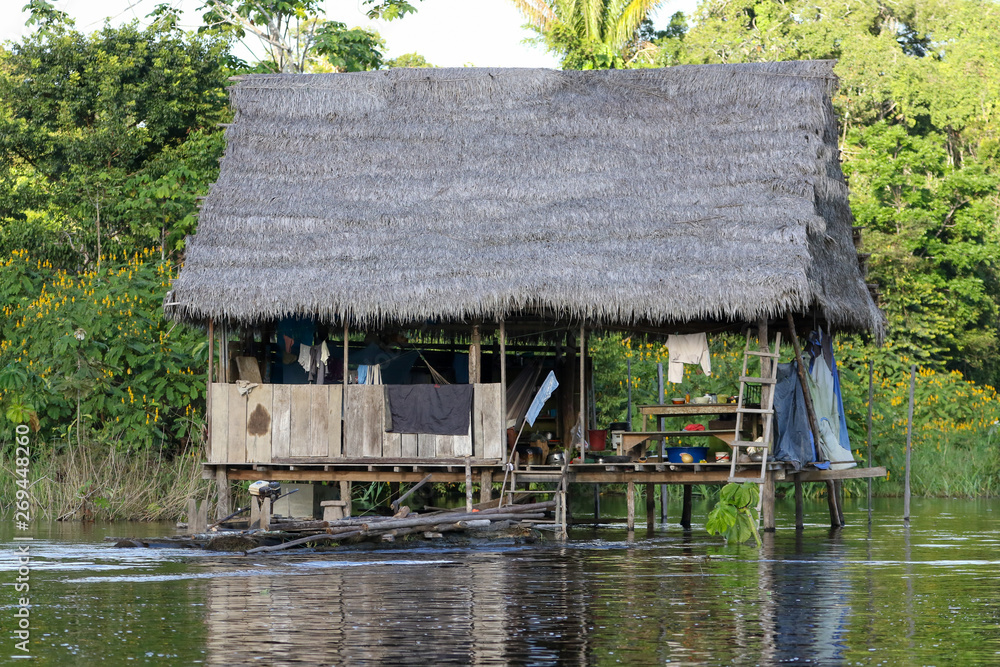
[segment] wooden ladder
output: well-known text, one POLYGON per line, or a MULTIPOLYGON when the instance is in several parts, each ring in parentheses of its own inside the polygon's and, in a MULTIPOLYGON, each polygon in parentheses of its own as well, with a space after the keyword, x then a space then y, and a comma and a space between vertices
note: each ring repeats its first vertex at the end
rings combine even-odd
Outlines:
POLYGON ((540 472, 529 469, 518 471, 516 467, 519 457, 515 452, 515 470, 511 472, 511 488, 505 492, 506 497, 502 503, 507 505, 514 504, 517 497, 524 495, 551 495, 556 502, 553 520, 541 519, 531 520, 535 524, 551 524, 555 530, 558 538, 565 539, 568 535, 568 514, 567 510, 568 482, 568 461, 564 460, 557 474, 552 471, 540 472), (532 482, 556 482, 558 486, 554 489, 532 490, 528 488, 532 482), (518 481, 526 485, 524 489, 518 490, 517 485, 518 481))
POLYGON ((760 341, 758 329, 757 343, 761 349, 751 349, 751 340, 755 339, 749 330, 747 333, 737 406, 735 430, 735 437, 733 441, 729 482, 752 481, 747 478, 736 478, 736 470, 740 456, 746 448, 757 447, 761 449, 762 454, 759 480, 753 480, 762 485, 765 480, 769 452, 773 435, 774 401, 774 392, 780 350, 781 332, 776 332, 773 350, 768 348, 767 341, 760 341), (758 415, 762 423, 762 442, 758 442, 742 440, 743 422, 744 415, 758 415), (757 408, 747 407, 747 386, 760 386, 761 402, 757 408), (751 360, 756 360, 759 371, 756 375, 749 375, 753 367, 751 360))

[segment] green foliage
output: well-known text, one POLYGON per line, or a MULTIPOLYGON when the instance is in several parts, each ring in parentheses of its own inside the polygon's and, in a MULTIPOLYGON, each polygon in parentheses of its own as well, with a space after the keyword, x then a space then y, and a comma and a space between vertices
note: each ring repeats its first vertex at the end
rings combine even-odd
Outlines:
POLYGON ((650 13, 662 4, 662 0, 601 0, 594 2, 579 2, 575 0, 513 0, 515 4, 529 22, 528 27, 536 31, 540 40, 548 49, 561 57, 563 69, 617 69, 651 62, 653 52, 648 41, 642 38, 649 32, 643 27, 650 13))
POLYGON ((728 543, 741 544, 753 537, 758 547, 762 544, 757 528, 758 514, 756 509, 760 498, 760 487, 754 482, 743 482, 742 484, 728 483, 720 491, 719 499, 706 520, 706 530, 711 535, 722 534, 728 543))
MULTIPOLYGON (((376 69, 382 66, 381 38, 374 32, 360 28, 350 28, 342 22, 325 20, 324 3, 319 0, 205 0, 202 31, 227 35, 243 42, 254 53, 248 38, 255 38, 264 51, 259 65, 263 71, 286 72, 327 71, 360 71, 376 69)), ((407 0, 363 0, 369 17, 392 20, 417 11, 407 0)))
POLYGON ((6 254, 19 248, 31 248, 35 257, 65 268, 94 264, 101 253, 114 254, 166 240, 175 248, 193 226, 195 199, 215 179, 223 145, 218 123, 229 118, 225 89, 231 71, 225 41, 184 34, 166 14, 143 30, 134 23, 115 29, 108 26, 90 36, 74 31, 71 23, 34 2, 39 29, 0 54, 0 252, 6 254))
POLYGON ((403 68, 407 67, 414 68, 428 68, 436 66, 429 63, 424 56, 414 52, 402 55, 396 58, 387 60, 384 64, 384 68, 403 68))
MULTIPOLYGON (((1000 451, 996 446, 998 425, 1000 421, 1000 397, 992 386, 971 383, 959 372, 918 365, 914 388, 913 459, 913 492, 920 495, 979 497, 997 495, 1000 491, 1000 451)), ((855 459, 866 459, 869 363, 873 364, 872 440, 874 465, 887 467, 890 478, 878 483, 878 494, 889 495, 902 492, 909 400, 910 366, 916 361, 890 342, 885 348, 876 348, 857 339, 846 338, 837 342, 835 351, 839 366, 844 404, 855 459)))
POLYGON ((83 430, 126 448, 140 448, 154 444, 181 447, 200 431, 204 401, 207 349, 201 332, 163 320, 162 302, 173 278, 173 266, 151 250, 128 257, 105 257, 101 270, 72 274, 30 257, 26 251, 15 251, 3 261, 0 276, 0 307, 4 316, 0 321, 0 401, 8 421, 19 424, 29 411, 36 412, 43 441, 75 440, 83 430))
POLYGON ((997 384, 1000 373, 997 356, 1000 335, 1000 163, 996 150, 1000 113, 1000 37, 994 27, 1000 22, 1000 5, 969 0, 915 0, 889 5, 870 0, 859 3, 831 0, 812 3, 771 0, 710 0, 700 3, 693 26, 681 39, 665 36, 657 44, 674 52, 660 57, 661 64, 836 58, 840 87, 833 100, 843 129, 841 144, 844 171, 851 189, 851 203, 859 224, 865 226, 863 251, 871 253, 870 278, 881 285, 882 303, 889 319, 891 337, 901 354, 934 367, 960 371, 977 382, 997 384))

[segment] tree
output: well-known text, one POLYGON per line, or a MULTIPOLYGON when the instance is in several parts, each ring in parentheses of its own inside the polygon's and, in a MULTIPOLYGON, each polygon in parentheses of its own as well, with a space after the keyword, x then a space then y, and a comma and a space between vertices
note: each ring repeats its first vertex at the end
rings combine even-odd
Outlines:
POLYGON ((384 67, 389 68, 430 68, 435 66, 429 63, 424 56, 414 52, 405 54, 393 59, 388 60, 384 63, 384 67))
MULTIPOLYGON (((376 33, 358 28, 350 29, 342 22, 323 20, 322 0, 207 0, 204 9, 205 30, 231 34, 251 48, 246 41, 248 36, 255 36, 264 50, 264 56, 258 58, 263 69, 276 72, 305 72, 317 57, 325 58, 338 71, 359 71, 379 68, 382 64, 381 41, 376 33)), ((413 5, 405 0, 363 0, 370 17, 391 20, 415 11, 413 5)))
POLYGON ((650 13, 661 5, 664 0, 512 0, 528 21, 528 25, 537 32, 548 49, 561 56, 563 69, 597 69, 620 68, 635 64, 644 56, 653 57, 647 41, 641 39, 641 28, 650 13))
POLYGON ((233 65, 226 42, 216 37, 187 35, 177 27, 177 16, 163 5, 153 13, 154 23, 141 30, 135 22, 117 29, 107 26, 90 36, 74 31, 72 21, 42 0, 31 3, 36 31, 0 54, 0 251, 31 246, 36 257, 69 268, 100 263, 100 256, 125 248, 157 246, 166 240, 169 250, 179 242, 177 224, 187 218, 190 232, 196 198, 216 176, 223 143, 219 123, 229 118, 225 87, 233 65), (163 210, 149 202, 165 203, 168 198, 174 203, 163 210))
POLYGON ((833 101, 841 124, 841 153, 857 224, 865 226, 863 251, 870 253, 870 277, 882 286, 882 305, 888 316, 895 351, 913 360, 957 370, 978 381, 994 384, 1000 379, 997 351, 1000 346, 1000 146, 1000 38, 995 28, 1000 18, 1000 5, 974 0, 910 0, 890 5, 875 0, 849 1, 708 0, 699 6, 693 27, 685 34, 676 60, 689 63, 736 62, 835 57, 840 84, 833 101))

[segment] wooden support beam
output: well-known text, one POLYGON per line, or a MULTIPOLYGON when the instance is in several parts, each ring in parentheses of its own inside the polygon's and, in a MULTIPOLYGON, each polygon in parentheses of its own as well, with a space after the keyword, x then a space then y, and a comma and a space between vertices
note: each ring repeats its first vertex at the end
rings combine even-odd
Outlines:
POLYGON ((803 495, 802 482, 795 478, 794 485, 795 510, 796 530, 802 530, 804 527, 804 512, 803 495))
POLYGON ((691 526, 692 498, 692 485, 686 483, 683 487, 683 499, 681 519, 679 523, 684 529, 689 530, 691 526))
POLYGON ((340 500, 346 502, 344 509, 344 518, 352 516, 352 485, 350 481, 339 481, 340 500))
POLYGON ((469 359, 468 363, 469 369, 469 384, 476 384, 481 382, 481 339, 480 326, 477 324, 473 326, 472 337, 472 342, 469 348, 469 359))
POLYGON ((826 482, 828 506, 830 517, 830 524, 832 528, 840 527, 840 518, 837 500, 837 495, 833 479, 826 482))
POLYGON ((843 511, 844 500, 843 489, 843 481, 840 479, 834 479, 834 486, 837 502, 838 521, 840 526, 845 526, 846 524, 843 511))
POLYGON ((765 532, 774 532, 776 527, 775 520, 775 485, 774 478, 770 470, 765 475, 764 483, 761 488, 761 511, 762 527, 765 532))
POLYGON ((635 527, 635 481, 629 480, 627 484, 627 528, 628 532, 633 532, 635 527))
POLYGON ((586 332, 584 323, 581 322, 580 328, 579 353, 579 377, 580 381, 579 412, 578 420, 580 431, 580 456, 582 461, 585 454, 585 445, 587 438, 586 403, 586 332))
POLYGON ((655 525, 655 486, 651 483, 645 483, 645 496, 647 531, 652 532, 655 525))
POLYGON ((472 472, 470 459, 466 457, 465 464, 466 508, 466 512, 471 513, 473 508, 472 472))
MULTIPOLYGON (((231 497, 229 479, 225 466, 217 466, 216 471, 217 503, 216 514, 216 519, 221 519, 227 516, 231 513, 231 497)), ((247 479, 253 479, 252 476, 247 479)))
POLYGON ((488 470, 483 470, 480 474, 480 503, 486 503, 492 501, 492 471, 488 470))
POLYGON ((208 460, 223 460, 220 458, 213 458, 212 453, 212 430, 211 426, 212 422, 212 389, 214 366, 214 320, 210 318, 208 324, 208 364, 206 392, 206 412, 205 419, 206 423, 207 453, 208 460))

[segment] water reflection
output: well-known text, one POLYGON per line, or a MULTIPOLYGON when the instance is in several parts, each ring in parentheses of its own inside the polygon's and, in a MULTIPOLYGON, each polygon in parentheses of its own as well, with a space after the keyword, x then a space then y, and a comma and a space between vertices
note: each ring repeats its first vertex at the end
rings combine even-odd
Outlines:
MULTIPOLYGON (((875 509, 876 524, 868 531, 864 508, 848 505, 847 528, 829 531, 825 506, 811 507, 804 532, 782 525, 761 547, 725 548, 696 524, 691 532, 660 525, 652 537, 629 538, 623 523, 574 532, 571 541, 540 546, 513 543, 344 551, 261 558, 155 550, 116 550, 89 534, 68 541, 58 534, 39 535, 33 579, 33 641, 44 664, 144 663, 234 665, 260 661, 273 665, 386 664, 562 665, 647 664, 1000 664, 1000 590, 996 576, 1000 562, 1000 502, 918 501, 908 530, 890 503, 875 509)), ((0 575, 9 583, 13 562, 8 535, 7 549, 0 554, 0 575)))

